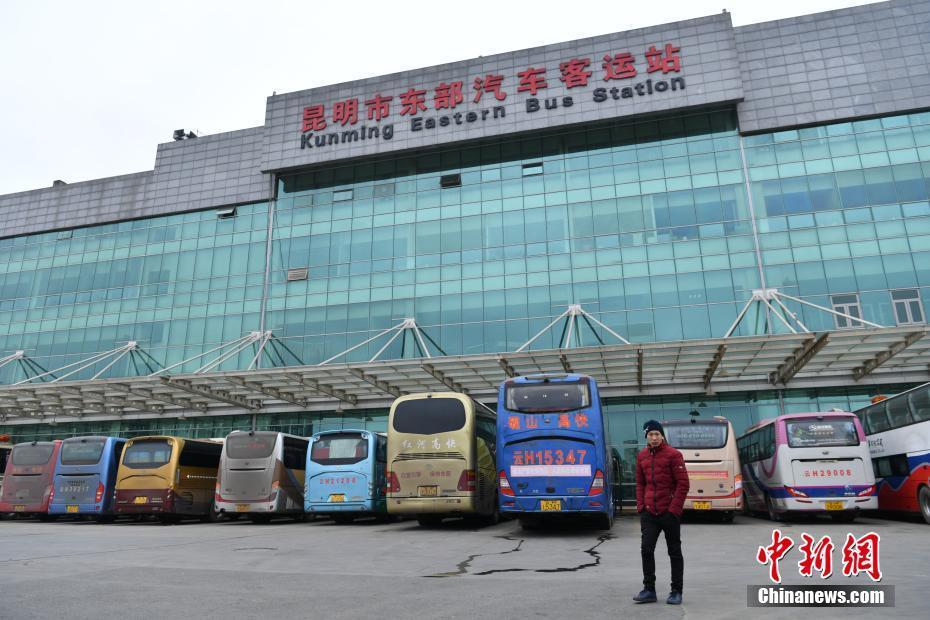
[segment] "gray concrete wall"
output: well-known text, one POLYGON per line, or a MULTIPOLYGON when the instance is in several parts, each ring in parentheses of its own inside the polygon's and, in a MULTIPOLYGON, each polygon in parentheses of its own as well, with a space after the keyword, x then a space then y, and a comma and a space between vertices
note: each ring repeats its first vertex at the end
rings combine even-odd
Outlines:
POLYGON ((735 28, 745 99, 737 108, 742 132, 755 132, 930 107, 930 3, 926 0, 897 0, 735 28))

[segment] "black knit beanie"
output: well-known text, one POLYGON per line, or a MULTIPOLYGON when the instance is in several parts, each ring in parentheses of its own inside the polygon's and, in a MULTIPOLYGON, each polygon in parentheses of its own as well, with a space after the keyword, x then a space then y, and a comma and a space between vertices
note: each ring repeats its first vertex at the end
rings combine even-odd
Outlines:
POLYGON ((663 437, 665 437, 664 428, 661 423, 655 420, 648 420, 643 426, 643 431, 645 436, 651 431, 657 431, 661 433, 663 437))

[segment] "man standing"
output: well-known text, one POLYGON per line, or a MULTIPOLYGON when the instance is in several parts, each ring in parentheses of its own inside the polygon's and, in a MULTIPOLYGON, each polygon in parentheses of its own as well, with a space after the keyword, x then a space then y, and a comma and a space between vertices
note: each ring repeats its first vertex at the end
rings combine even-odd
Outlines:
POLYGON ((654 550, 660 533, 664 531, 672 571, 671 590, 666 602, 675 605, 681 604, 683 583, 683 560, 680 537, 680 522, 684 503, 690 484, 683 456, 679 451, 666 443, 663 426, 657 421, 651 420, 643 425, 647 446, 637 455, 636 480, 637 510, 641 519, 641 549, 644 580, 644 589, 633 599, 638 603, 657 602, 654 550))

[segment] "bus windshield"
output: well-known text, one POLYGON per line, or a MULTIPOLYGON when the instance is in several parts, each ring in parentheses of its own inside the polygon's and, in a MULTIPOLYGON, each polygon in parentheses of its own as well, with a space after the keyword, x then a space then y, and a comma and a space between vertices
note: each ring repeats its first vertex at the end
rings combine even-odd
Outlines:
POLYGON ((558 412, 574 411, 580 409, 590 407, 590 397, 587 382, 568 383, 560 382, 535 384, 515 384, 506 386, 506 408, 511 411, 527 413, 558 412))
POLYGON ((134 469, 148 469, 161 467, 170 461, 172 452, 172 446, 167 440, 152 440, 134 443, 127 448, 123 457, 123 464, 134 469))
POLYGON ((462 429, 466 423, 466 412, 462 401, 454 398, 425 398, 403 401, 397 405, 394 412, 393 427, 396 432, 428 435, 451 432, 462 429))
POLYGON ((689 423, 687 424, 669 424, 665 426, 666 439, 671 446, 678 449, 717 449, 725 447, 728 437, 727 423, 689 423))
POLYGON ((364 460, 368 457, 368 440, 359 434, 346 433, 325 436, 314 441, 311 451, 311 460, 322 465, 344 465, 357 463, 364 460))
POLYGON ((13 464, 19 466, 32 466, 43 465, 49 462, 55 447, 51 444, 37 444, 35 445, 29 444, 14 447, 12 455, 13 464))
POLYGON ((850 419, 833 419, 813 419, 791 420, 786 421, 789 447, 795 447, 859 446, 860 441, 854 421, 850 419))
POLYGON ((277 433, 235 433, 228 436, 226 442, 226 450, 228 458, 237 459, 262 459, 271 456, 277 439, 277 433))
POLYGON ((61 464, 66 465, 93 465, 98 463, 101 457, 106 440, 103 438, 96 438, 94 439, 83 439, 63 442, 61 453, 61 464))

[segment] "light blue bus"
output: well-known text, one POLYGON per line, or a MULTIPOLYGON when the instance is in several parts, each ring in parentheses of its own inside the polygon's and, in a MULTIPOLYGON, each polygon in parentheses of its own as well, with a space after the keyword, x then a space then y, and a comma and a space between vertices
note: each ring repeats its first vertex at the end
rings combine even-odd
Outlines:
POLYGON ((65 515, 91 516, 102 522, 113 521, 114 499, 117 469, 126 440, 121 438, 95 436, 70 438, 63 440, 59 454, 53 482, 54 495, 48 509, 49 515, 65 515))
POLYGON ((367 516, 386 517, 385 474, 386 466, 387 442, 385 434, 364 430, 342 430, 318 432, 311 439, 307 460, 305 491, 305 511, 309 514, 330 515, 336 523, 348 523, 357 518, 367 516))

